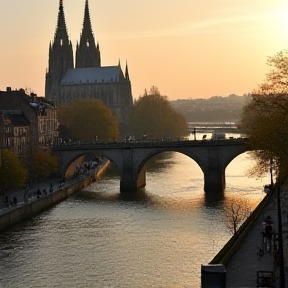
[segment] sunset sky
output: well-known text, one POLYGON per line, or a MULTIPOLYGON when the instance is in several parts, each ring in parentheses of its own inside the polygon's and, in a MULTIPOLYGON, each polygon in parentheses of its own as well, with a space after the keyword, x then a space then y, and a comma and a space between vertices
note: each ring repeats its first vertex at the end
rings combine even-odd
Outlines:
MULTIPOLYGON (((266 63, 267 58, 288 47, 288 2, 284 0, 104 0, 89 0, 90 13, 93 32, 100 46, 102 66, 117 65, 119 60, 124 71, 126 60, 128 63, 133 97, 137 98, 153 85, 158 87, 162 95, 166 95, 171 100, 189 98, 208 98, 215 95, 224 96, 231 94, 243 95, 250 92, 263 81, 268 70, 266 63)), ((4 90, 9 86, 13 89, 26 88, 40 96, 44 96, 45 72, 48 65, 48 53, 49 43, 53 38, 57 21, 59 0, 1 0, 0 31, 1 44, 0 53, 0 90, 4 90)), ((73 45, 73 53, 79 40, 83 21, 85 0, 64 0, 64 10, 68 32, 73 45)))

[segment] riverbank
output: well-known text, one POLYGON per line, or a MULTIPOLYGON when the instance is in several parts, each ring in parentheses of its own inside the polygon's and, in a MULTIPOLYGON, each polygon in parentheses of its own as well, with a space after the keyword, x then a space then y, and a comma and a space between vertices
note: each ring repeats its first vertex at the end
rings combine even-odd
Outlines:
POLYGON ((13 202, 7 202, 3 199, 0 205, 0 232, 20 222, 30 218, 66 199, 78 191, 83 189, 99 179, 108 167, 110 163, 110 160, 103 159, 95 169, 84 175, 80 175, 76 178, 67 179, 65 182, 60 185, 59 180, 55 179, 39 183, 29 191, 26 192, 22 189, 15 190, 10 193, 10 199, 17 199, 14 204, 13 202), (41 195, 37 195, 37 190, 41 191, 41 195), (49 191, 52 185, 53 191, 49 191), (42 192, 46 190, 46 193, 42 192))
POLYGON ((257 275, 258 271, 267 271, 275 276, 273 280, 275 287, 280 287, 280 283, 285 283, 281 287, 288 287, 287 283, 288 279, 288 183, 284 183, 279 191, 276 188, 272 195, 267 195, 239 230, 240 234, 236 240, 232 237, 209 264, 221 264, 225 266, 226 272, 226 288, 256 287, 257 283, 257 275), (274 253, 264 250, 264 253, 261 257, 258 252, 262 242, 262 225, 267 216, 271 217, 273 221, 273 228, 274 232, 279 233, 277 244, 279 248, 279 255, 276 259, 274 253), (280 197, 280 214, 278 208, 278 192, 280 197), (282 243, 281 241, 282 234, 282 243))

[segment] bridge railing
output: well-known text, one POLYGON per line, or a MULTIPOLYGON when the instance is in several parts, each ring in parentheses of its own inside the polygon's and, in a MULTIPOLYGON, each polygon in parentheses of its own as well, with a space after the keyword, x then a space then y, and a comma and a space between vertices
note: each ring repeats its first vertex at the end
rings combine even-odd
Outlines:
POLYGON ((192 147, 201 146, 222 146, 239 145, 248 144, 248 138, 235 138, 233 139, 209 140, 154 140, 136 141, 138 140, 132 141, 125 141, 103 142, 91 142, 63 143, 53 146, 54 149, 58 149, 63 150, 61 149, 69 150, 78 149, 76 150, 82 149, 105 148, 125 148, 129 147, 133 148, 142 147, 187 147, 194 146, 192 147))

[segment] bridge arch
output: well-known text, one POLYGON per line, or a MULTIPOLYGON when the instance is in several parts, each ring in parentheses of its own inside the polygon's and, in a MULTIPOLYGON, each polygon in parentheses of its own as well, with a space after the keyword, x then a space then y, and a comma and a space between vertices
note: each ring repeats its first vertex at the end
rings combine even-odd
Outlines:
POLYGON ((71 166, 76 160, 76 164, 79 163, 83 162, 84 157, 90 156, 99 157, 103 157, 107 159, 114 164, 119 173, 120 170, 121 172, 121 167, 119 170, 119 166, 122 167, 120 166, 117 160, 117 156, 115 159, 111 153, 102 153, 99 154, 100 151, 88 152, 88 153, 84 151, 79 151, 79 153, 73 153, 73 154, 69 160, 66 161, 59 166, 61 166, 59 170, 60 174, 64 177, 71 166), (81 161, 77 162, 78 158, 81 161))
POLYGON ((184 151, 176 149, 172 149, 166 150, 168 149, 162 149, 164 150, 155 151, 148 153, 146 153, 148 154, 143 156, 143 159, 140 159, 139 163, 137 163, 138 169, 138 173, 139 173, 149 160, 156 155, 159 154, 166 152, 177 152, 179 153, 187 156, 196 162, 203 172, 202 167, 204 164, 201 160, 196 153, 192 155, 184 151))

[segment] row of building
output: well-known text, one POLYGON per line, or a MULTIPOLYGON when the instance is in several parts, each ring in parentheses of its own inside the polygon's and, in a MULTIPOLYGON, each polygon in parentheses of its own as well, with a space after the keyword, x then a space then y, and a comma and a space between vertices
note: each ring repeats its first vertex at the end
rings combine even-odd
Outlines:
POLYGON ((13 90, 9 87, 4 91, 0 91, 0 149, 6 148, 13 149, 16 154, 21 158, 25 158, 29 156, 33 146, 42 147, 46 147, 52 145, 58 138, 58 123, 57 112, 55 104, 44 97, 37 97, 37 95, 32 93, 28 96, 24 89, 13 90))
POLYGON ((32 93, 29 96, 24 89, 14 90, 8 87, 5 91, 0 91, 0 149, 7 148, 12 148, 19 157, 27 157, 32 146, 48 146, 56 142, 58 138, 58 131, 57 106, 64 105, 74 100, 85 99, 97 99, 103 101, 119 119, 120 125, 127 125, 129 110, 133 104, 131 88, 131 84, 127 62, 124 74, 119 61, 117 65, 113 66, 101 66, 101 57, 99 43, 96 43, 92 29, 90 17, 88 0, 85 0, 83 27, 79 42, 76 46, 75 61, 75 66, 74 63, 73 46, 68 35, 64 13, 63 0, 59 0, 59 7, 57 23, 53 41, 49 44, 49 51, 48 66, 45 77, 45 96, 39 97, 32 93))

